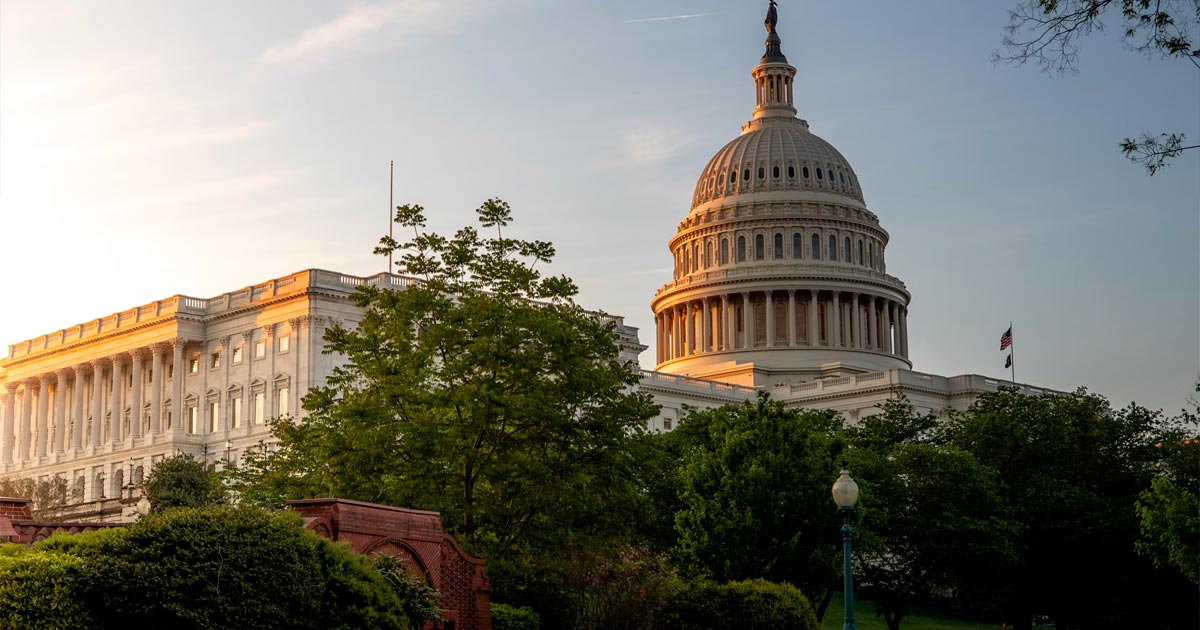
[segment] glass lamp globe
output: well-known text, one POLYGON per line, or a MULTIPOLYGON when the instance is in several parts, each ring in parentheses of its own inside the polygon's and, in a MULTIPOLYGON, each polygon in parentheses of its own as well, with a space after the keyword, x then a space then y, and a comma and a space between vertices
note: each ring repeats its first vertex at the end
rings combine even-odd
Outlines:
POLYGON ((841 508, 853 508, 857 502, 858 498, 859 490, 857 483, 852 479, 846 469, 842 469, 838 478, 832 486, 832 495, 837 505, 841 508))

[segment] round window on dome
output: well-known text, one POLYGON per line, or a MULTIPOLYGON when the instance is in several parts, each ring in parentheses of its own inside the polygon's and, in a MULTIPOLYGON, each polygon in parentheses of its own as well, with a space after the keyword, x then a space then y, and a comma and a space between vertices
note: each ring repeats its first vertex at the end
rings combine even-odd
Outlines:
POLYGON ((795 168, 792 164, 787 167, 787 175, 789 179, 794 179, 796 174, 795 172, 795 168))
POLYGON ((806 166, 802 168, 802 174, 803 178, 808 179, 810 178, 810 173, 809 168, 806 166))
POLYGON ((816 179, 818 180, 822 180, 823 178, 822 171, 819 167, 816 170, 816 179))

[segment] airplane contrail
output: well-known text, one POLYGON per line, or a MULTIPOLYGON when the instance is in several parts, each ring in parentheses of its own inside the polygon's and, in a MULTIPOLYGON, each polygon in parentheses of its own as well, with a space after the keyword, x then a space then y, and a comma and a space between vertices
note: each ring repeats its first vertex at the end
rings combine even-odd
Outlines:
POLYGON ((635 23, 657 21, 677 20, 682 19, 687 19, 712 15, 712 12, 706 12, 708 13, 692 14, 646 18, 626 20, 623 23, 635 23))

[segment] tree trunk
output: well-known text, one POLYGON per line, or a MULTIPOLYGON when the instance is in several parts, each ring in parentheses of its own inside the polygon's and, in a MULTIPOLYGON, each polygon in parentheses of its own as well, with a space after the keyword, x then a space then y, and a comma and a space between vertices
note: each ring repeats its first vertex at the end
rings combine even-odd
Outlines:
POLYGON ((889 613, 885 612, 883 616, 887 625, 889 630, 899 630, 901 624, 902 616, 896 613, 889 613))
POLYGON ((818 604, 816 611, 816 615, 818 622, 822 621, 825 614, 826 613, 834 595, 834 588, 826 588, 818 604))

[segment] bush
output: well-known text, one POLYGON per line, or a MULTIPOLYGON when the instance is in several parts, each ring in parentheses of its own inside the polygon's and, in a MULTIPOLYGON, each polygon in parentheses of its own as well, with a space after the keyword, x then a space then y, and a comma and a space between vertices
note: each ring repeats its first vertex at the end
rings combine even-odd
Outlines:
POLYGON ((660 627, 670 630, 740 630, 744 628, 762 627, 777 630, 818 630, 820 627, 808 599, 794 586, 756 579, 719 585, 709 582, 697 582, 678 592, 661 613, 660 627))
POLYGON ((518 607, 500 603, 493 603, 491 607, 492 625, 493 630, 540 630, 541 625, 539 615, 527 607, 518 607))
POLYGON ((92 627, 92 622, 84 605, 75 597, 82 574, 82 562, 78 557, 62 554, 14 553, 7 548, 0 556, 0 630, 69 630, 92 627))
POLYGON ((165 458, 154 466, 143 482, 144 493, 153 511, 158 512, 179 507, 197 508, 225 503, 225 491, 215 474, 202 462, 185 453, 179 454, 165 458))

